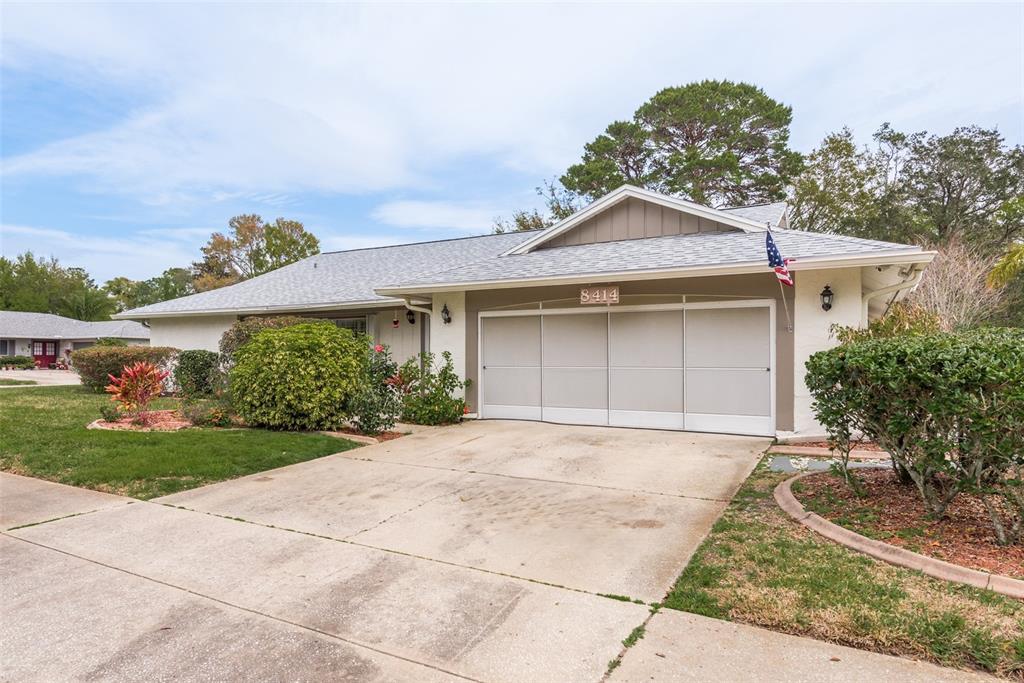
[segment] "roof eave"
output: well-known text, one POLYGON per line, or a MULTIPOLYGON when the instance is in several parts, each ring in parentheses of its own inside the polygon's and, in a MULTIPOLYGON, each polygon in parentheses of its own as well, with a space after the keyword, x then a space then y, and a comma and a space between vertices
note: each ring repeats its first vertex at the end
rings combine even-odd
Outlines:
MULTIPOLYGON (((542 286, 562 284, 584 284, 596 282, 625 281, 771 273, 763 259, 732 264, 715 264, 677 268, 599 272, 559 276, 494 280, 386 287, 375 290, 383 296, 404 296, 436 292, 515 288, 527 286, 542 286)), ((790 271, 912 263, 930 263, 938 252, 918 250, 897 250, 864 254, 805 257, 791 263, 790 271)))
POLYGON ((360 301, 332 302, 323 304, 305 305, 296 305, 292 304, 277 306, 227 308, 197 310, 178 310, 151 312, 139 312, 139 308, 115 314, 112 318, 120 320, 146 320, 154 318, 187 317, 206 317, 222 315, 256 315, 268 313, 297 313, 314 311, 337 310, 344 310, 364 308, 388 308, 397 305, 404 305, 403 299, 399 298, 360 301))

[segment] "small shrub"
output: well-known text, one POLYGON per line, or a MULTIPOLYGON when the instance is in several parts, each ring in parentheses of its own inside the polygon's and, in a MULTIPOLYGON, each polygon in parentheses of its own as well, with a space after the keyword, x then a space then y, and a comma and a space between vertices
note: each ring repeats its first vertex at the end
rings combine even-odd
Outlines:
POLYGON ((929 512, 940 519, 956 496, 967 490, 978 495, 988 511, 997 540, 1004 544, 1021 541, 1024 522, 1024 330, 990 328, 960 333, 908 335, 857 341, 812 355, 807 364, 806 383, 814 398, 813 406, 818 419, 834 442, 848 441, 851 433, 860 432, 890 452, 898 472, 912 481, 929 512), (992 503, 996 498, 1003 501, 1002 509, 992 503))
POLYGON ((298 316, 275 316, 271 317, 249 317, 237 321, 222 335, 219 345, 222 366, 227 370, 234 364, 234 357, 237 350, 246 344, 259 332, 266 329, 278 329, 288 327, 302 323, 318 322, 318 319, 305 318, 298 316))
POLYGON ((21 369, 26 369, 33 368, 35 364, 33 357, 23 356, 0 356, 0 367, 11 367, 21 369))
POLYGON ((879 338, 890 338, 900 336, 909 336, 940 333, 944 331, 941 319, 937 314, 918 305, 898 301, 885 316, 870 322, 867 328, 859 328, 834 325, 831 331, 838 341, 843 344, 879 338))
POLYGON ((141 361, 125 367, 119 376, 110 375, 111 384, 106 387, 106 391, 112 394, 111 398, 117 405, 121 413, 138 417, 153 399, 159 396, 163 389, 163 381, 169 376, 169 372, 161 369, 152 363, 141 361))
POLYGON ((464 399, 455 394, 468 386, 468 381, 461 380, 455 372, 450 352, 444 351, 441 356, 443 361, 440 367, 435 367, 434 355, 428 351, 402 365, 396 383, 402 396, 402 420, 415 424, 431 425, 448 424, 458 422, 465 413, 466 405, 464 399))
POLYGON ((169 347, 129 346, 93 346, 72 353, 72 362, 81 379, 82 384, 96 391, 103 391, 109 382, 109 377, 119 375, 124 367, 140 362, 148 362, 165 369, 169 366, 178 350, 169 347))
POLYGON ((110 346, 123 347, 128 346, 127 342, 123 339, 111 337, 102 337, 97 339, 95 346, 110 346))
POLYGON ((114 422, 118 420, 122 417, 121 413, 115 405, 109 403, 101 404, 99 411, 102 419, 108 422, 114 422))
POLYGON ((402 408, 402 400, 395 382, 398 371, 398 367, 386 346, 378 345, 369 350, 366 375, 360 389, 353 398, 350 405, 350 414, 355 425, 365 434, 375 435, 391 429, 400 415, 402 408))
POLYGON ((232 425, 232 414, 230 407, 219 401, 204 400, 186 402, 181 408, 181 415, 195 426, 228 427, 232 425))
POLYGON ((202 397, 212 395, 217 384, 220 371, 219 366, 219 357, 217 353, 205 350, 187 350, 179 353, 174 371, 174 378, 180 393, 187 397, 202 397))
POLYGON ((336 429, 347 423, 349 403, 360 388, 366 373, 366 340, 329 322, 299 324, 279 329, 263 329, 235 352, 235 363, 230 372, 232 402, 239 415, 250 425, 281 429, 315 430, 336 429))

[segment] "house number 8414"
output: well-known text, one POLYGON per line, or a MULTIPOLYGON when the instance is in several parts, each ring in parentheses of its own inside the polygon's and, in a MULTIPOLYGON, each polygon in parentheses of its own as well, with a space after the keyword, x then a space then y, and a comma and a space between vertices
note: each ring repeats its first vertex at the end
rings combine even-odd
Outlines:
POLYGON ((603 287, 597 287, 581 288, 580 293, 580 304, 619 304, 619 288, 616 286, 605 286, 603 287))

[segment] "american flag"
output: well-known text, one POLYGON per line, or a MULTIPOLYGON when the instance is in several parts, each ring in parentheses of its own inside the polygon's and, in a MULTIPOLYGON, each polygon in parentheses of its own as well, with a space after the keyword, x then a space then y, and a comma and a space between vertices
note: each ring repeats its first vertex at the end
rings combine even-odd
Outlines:
POLYGON ((794 286, 794 280, 787 266, 789 259, 783 259, 773 239, 771 232, 766 232, 766 249, 769 266, 773 268, 778 280, 784 284, 790 286, 794 286))

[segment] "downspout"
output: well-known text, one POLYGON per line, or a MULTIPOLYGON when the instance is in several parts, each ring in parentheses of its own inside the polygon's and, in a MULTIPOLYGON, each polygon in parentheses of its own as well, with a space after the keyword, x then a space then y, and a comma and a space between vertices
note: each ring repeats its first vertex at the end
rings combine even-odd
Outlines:
POLYGON ((865 328, 868 326, 869 316, 869 304, 872 299, 892 293, 896 293, 907 289, 911 289, 917 286, 921 281, 924 271, 924 265, 920 264, 915 264, 907 278, 900 282, 893 285, 869 292, 863 295, 862 300, 862 307, 861 326, 865 328))
POLYGON ((421 305, 417 305, 412 303, 409 297, 404 297, 403 299, 405 307, 410 310, 421 313, 427 315, 432 315, 432 310, 421 305))

